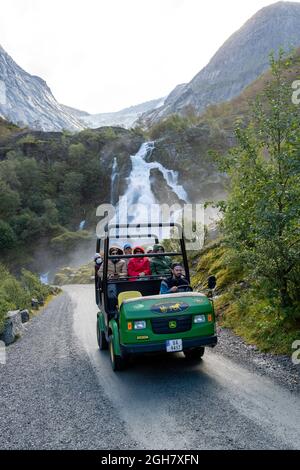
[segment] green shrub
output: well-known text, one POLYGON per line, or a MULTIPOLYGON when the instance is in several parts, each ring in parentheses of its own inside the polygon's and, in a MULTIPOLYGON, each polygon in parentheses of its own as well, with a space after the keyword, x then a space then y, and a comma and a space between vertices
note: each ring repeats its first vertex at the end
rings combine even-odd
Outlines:
POLYGON ((87 241, 88 243, 91 239, 91 234, 83 229, 82 231, 74 232, 67 231, 59 236, 55 237, 51 240, 51 246, 57 254, 62 254, 68 251, 74 250, 79 243, 82 247, 82 242, 87 241))
POLYGON ((0 221, 0 249, 6 249, 10 248, 15 244, 16 240, 15 234, 13 230, 9 224, 1 220, 0 221))
POLYGON ((6 315, 9 310, 24 309, 30 309, 31 305, 31 298, 36 298, 40 301, 45 299, 50 293, 50 287, 42 284, 41 283, 36 275, 26 270, 22 270, 22 276, 20 281, 15 278, 4 266, 0 264, 0 333, 2 332, 6 315))
POLYGON ((24 269, 22 270, 21 283, 22 285, 24 290, 32 297, 36 298, 40 301, 44 300, 49 294, 50 292, 49 286, 42 284, 39 279, 36 275, 24 269))
POLYGON ((13 309, 14 307, 14 305, 13 304, 8 302, 1 296, 1 291, 0 294, 0 334, 2 333, 5 321, 5 318, 8 311, 13 309))

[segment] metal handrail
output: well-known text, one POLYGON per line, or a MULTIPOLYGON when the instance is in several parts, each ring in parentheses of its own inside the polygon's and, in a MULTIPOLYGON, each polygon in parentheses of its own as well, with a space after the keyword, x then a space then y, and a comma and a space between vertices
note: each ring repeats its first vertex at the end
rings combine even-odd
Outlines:
POLYGON ((182 256, 182 252, 165 252, 163 253, 147 253, 137 254, 121 255, 123 254, 117 255, 108 255, 108 259, 120 259, 137 258, 150 257, 167 256, 171 256, 169 257, 176 256, 182 256))

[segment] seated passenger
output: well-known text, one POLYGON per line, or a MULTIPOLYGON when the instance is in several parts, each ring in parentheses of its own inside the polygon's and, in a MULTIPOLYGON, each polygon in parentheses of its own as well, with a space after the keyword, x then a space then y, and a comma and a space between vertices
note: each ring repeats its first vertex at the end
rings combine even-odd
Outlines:
MULTIPOLYGON (((127 269, 126 265, 125 260, 116 258, 112 260, 108 259, 107 274, 107 279, 113 280, 115 279, 122 278, 127 276, 127 269)), ((109 283, 107 287, 108 307, 111 312, 117 312, 117 287, 115 283, 109 283)), ((109 255, 123 255, 123 250, 116 246, 112 246, 109 250, 109 255)), ((103 267, 104 263, 102 263, 98 271, 98 275, 101 279, 103 276, 103 267)))
MULTIPOLYGON (((143 277, 151 274, 151 271, 149 259, 146 257, 142 257, 138 258, 132 258, 129 260, 128 267, 128 275, 130 276, 134 276, 143 277)), ((133 251, 134 254, 144 254, 145 252, 143 248, 141 247, 135 247, 133 251)), ((136 278, 134 278, 130 280, 136 280, 136 278)))
POLYGON ((188 281, 184 278, 183 277, 183 266, 179 263, 173 263, 171 269, 172 275, 168 278, 162 281, 161 284, 160 290, 160 294, 166 294, 175 293, 178 291, 178 287, 180 286, 189 285, 188 281))
POLYGON ((101 264, 103 263, 103 259, 99 253, 96 253, 94 257, 95 269, 95 274, 97 274, 99 269, 100 269, 101 264))
MULTIPOLYGON (((127 243, 123 246, 124 254, 127 255, 131 255, 132 253, 132 246, 128 243, 127 243)), ((130 260, 130 258, 125 258, 124 260, 126 264, 127 269, 128 268, 128 264, 130 260)))
MULTIPOLYGON (((151 262, 150 260, 152 276, 153 275, 162 276, 169 276, 171 273, 171 269, 172 261, 170 257, 161 255, 162 256, 151 257, 151 262)), ((153 246, 153 253, 164 253, 164 247, 161 245, 157 244, 153 246)))
MULTIPOLYGON (((108 259, 107 278, 110 279, 126 277, 127 275, 127 269, 126 264, 124 259, 108 259)), ((109 255, 123 255, 123 250, 116 246, 112 246, 109 250, 109 255)), ((98 276, 101 277, 103 276, 103 263, 102 263, 98 271, 98 276)))

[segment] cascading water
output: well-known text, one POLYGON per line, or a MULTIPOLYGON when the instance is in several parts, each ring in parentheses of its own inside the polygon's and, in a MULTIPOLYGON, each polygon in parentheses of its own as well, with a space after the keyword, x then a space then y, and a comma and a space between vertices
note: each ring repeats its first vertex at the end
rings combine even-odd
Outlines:
POLYGON ((118 168, 117 159, 118 158, 114 157, 112 169, 111 182, 111 193, 110 198, 111 204, 115 204, 117 199, 117 189, 118 175, 118 168))
POLYGON ((151 170, 156 169, 160 171, 167 185, 180 201, 187 202, 188 198, 187 194, 183 187, 178 184, 178 172, 166 169, 163 165, 157 162, 147 162, 146 158, 151 155, 154 148, 154 142, 145 142, 140 148, 136 155, 131 156, 132 170, 128 179, 128 187, 124 196, 126 197, 129 210, 131 206, 139 204, 140 208, 130 220, 131 223, 148 222, 148 210, 152 204, 156 204, 157 200, 151 188, 150 174, 151 170))
POLYGON ((49 281, 49 275, 50 273, 48 272, 46 273, 44 273, 40 275, 40 282, 43 284, 48 285, 49 281))
POLYGON ((82 220, 79 225, 78 230, 80 231, 84 229, 86 222, 85 220, 82 220))

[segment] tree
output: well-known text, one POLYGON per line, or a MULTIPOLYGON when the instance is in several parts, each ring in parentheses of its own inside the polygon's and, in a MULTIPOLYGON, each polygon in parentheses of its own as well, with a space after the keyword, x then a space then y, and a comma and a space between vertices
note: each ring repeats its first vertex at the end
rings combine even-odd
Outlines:
POLYGON ((1 220, 0 221, 0 249, 6 249, 10 248, 15 244, 16 240, 15 234, 13 230, 9 224, 1 220))
POLYGON ((294 58, 290 57, 286 58, 282 50, 277 61, 272 54, 270 59, 271 71, 271 80, 267 83, 263 92, 258 98, 252 109, 252 118, 250 123, 245 129, 241 126, 236 129, 238 145, 221 161, 221 169, 226 170, 231 177, 231 187, 222 225, 227 243, 239 256, 250 276, 256 279, 261 288, 267 288, 270 296, 280 300, 281 308, 294 307, 295 292, 299 289, 299 277, 294 274, 300 270, 300 139, 299 135, 300 121, 300 107, 293 104, 290 72, 294 66, 294 58))
POLYGON ((0 179, 0 218, 6 220, 16 213, 20 205, 20 198, 18 193, 10 188, 9 185, 0 179))

